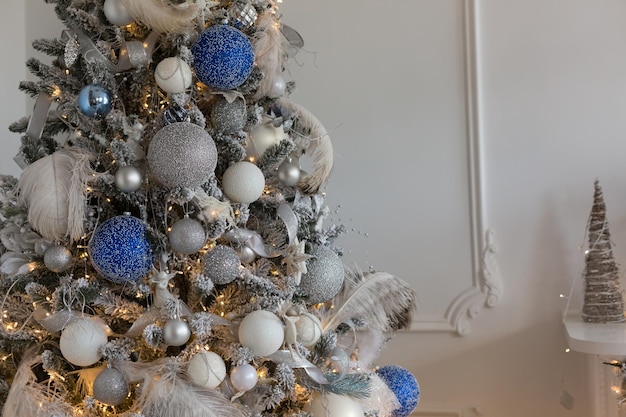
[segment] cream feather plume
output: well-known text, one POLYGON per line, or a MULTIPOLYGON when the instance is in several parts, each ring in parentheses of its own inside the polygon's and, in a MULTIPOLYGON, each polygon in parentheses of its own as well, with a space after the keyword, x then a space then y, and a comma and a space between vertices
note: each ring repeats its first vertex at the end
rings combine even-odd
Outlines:
POLYGON ((43 415, 49 416, 54 415, 72 415, 71 407, 56 391, 48 389, 48 384, 38 384, 37 379, 32 370, 33 367, 42 363, 42 357, 31 352, 26 354, 21 361, 13 381, 7 398, 2 411, 2 416, 21 417, 33 417, 43 415))
POLYGON ((304 149, 305 153, 309 153, 312 160, 313 166, 312 172, 302 177, 297 185, 305 194, 314 194, 318 193, 328 180, 333 167, 333 150, 331 141, 327 131, 321 123, 313 114, 303 107, 286 98, 282 98, 278 100, 280 106, 289 113, 294 113, 296 118, 297 128, 295 142, 304 149))
POLYGON ((131 16, 153 30, 163 33, 181 33, 190 29, 194 24, 194 20, 198 16, 199 10, 198 6, 193 2, 188 1, 180 5, 175 6, 170 4, 165 0, 120 0, 131 16))
POLYGON ((351 271, 347 270, 342 290, 333 298, 332 303, 333 307, 322 321, 323 331, 334 329, 342 323, 348 321, 353 318, 357 318, 367 323, 368 329, 385 333, 406 328, 409 326, 415 307, 415 292, 405 281, 385 272, 369 272, 351 271))
POLYGON ((264 75, 253 98, 256 100, 268 96, 272 88, 274 77, 281 73, 285 57, 285 51, 284 46, 288 43, 280 29, 280 23, 278 18, 273 10, 267 10, 256 20, 255 25, 258 30, 253 36, 252 43, 255 53, 255 63, 264 75))
POLYGON ((90 165, 93 155, 83 149, 77 147, 64 148, 36 161, 24 170, 18 182, 16 189, 19 203, 28 206, 28 220, 32 227, 43 237, 52 241, 58 241, 69 237, 70 241, 75 241, 82 237, 84 230, 83 222, 84 218, 86 184, 93 179, 95 174, 90 165))
POLYGON ((219 391, 199 388, 189 383, 185 377, 185 363, 171 358, 162 358, 150 363, 136 363, 130 362, 116 363, 112 365, 122 372, 130 383, 142 383, 141 393, 134 406, 135 408, 140 409, 147 415, 157 415, 161 417, 244 417, 248 415, 236 404, 231 402, 219 391))

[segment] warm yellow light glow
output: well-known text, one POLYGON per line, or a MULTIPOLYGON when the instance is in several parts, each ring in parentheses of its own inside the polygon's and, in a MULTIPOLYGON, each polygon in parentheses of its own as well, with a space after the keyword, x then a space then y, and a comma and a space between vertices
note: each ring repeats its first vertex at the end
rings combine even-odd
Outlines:
POLYGON ((567 347, 565 350, 566 353, 569 353, 570 351, 569 347, 568 349, 567 347))

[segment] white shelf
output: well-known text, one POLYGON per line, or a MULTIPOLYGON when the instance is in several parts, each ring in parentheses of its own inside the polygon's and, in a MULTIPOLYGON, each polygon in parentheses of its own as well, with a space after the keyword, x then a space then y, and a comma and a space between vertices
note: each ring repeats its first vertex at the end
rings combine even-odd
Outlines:
POLYGON ((581 316, 567 316, 564 322, 567 337, 570 349, 580 352, 594 354, 614 356, 626 356, 626 323, 588 323, 583 321, 581 316))

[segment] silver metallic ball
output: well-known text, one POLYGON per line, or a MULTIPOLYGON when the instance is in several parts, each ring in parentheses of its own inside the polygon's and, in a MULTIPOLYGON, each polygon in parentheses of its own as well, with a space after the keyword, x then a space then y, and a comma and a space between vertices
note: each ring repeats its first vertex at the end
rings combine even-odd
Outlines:
POLYGON ((129 393, 129 386, 122 372, 114 368, 106 368, 96 376, 93 385, 94 398, 103 403, 114 406, 123 402, 127 397, 129 393))
POLYGON ((246 107, 244 100, 240 98, 235 99, 234 101, 230 102, 225 98, 220 96, 216 100, 212 107, 210 117, 211 123, 214 128, 221 133, 231 134, 239 131, 243 129, 246 123, 247 114, 246 107))
POLYGON ((135 167, 130 165, 119 168, 115 174, 115 183, 117 187, 120 191, 128 193, 133 192, 140 188, 142 183, 142 177, 140 171, 135 167))
POLYGON ((68 269, 72 263, 72 255, 70 251, 63 246, 59 245, 53 245, 46 250, 44 254, 44 264, 50 271, 55 272, 62 272, 68 269))
POLYGON ((217 245, 210 251, 205 254, 203 260, 203 273, 210 278, 215 284, 220 285, 228 284, 238 277, 239 274, 240 260, 235 250, 228 246, 221 245, 217 245))
POLYGON ((286 161, 279 166, 278 171, 278 178, 284 185, 289 186, 293 186, 297 184, 300 179, 301 171, 300 167, 292 162, 286 161))
POLYGON ((173 319, 166 322, 163 328, 163 339, 166 345, 171 346, 181 346, 185 344, 189 339, 191 335, 190 329, 187 323, 180 319, 173 319))
POLYGON ((307 261, 307 272, 302 275, 299 289, 303 294, 307 302, 311 304, 321 303, 330 300, 339 292, 343 285, 344 279, 344 269, 342 261, 339 257, 331 248, 321 245, 314 245, 310 252, 311 257, 307 261))
POLYGON ((168 235, 172 250, 187 255, 195 253, 203 247, 206 241, 206 232, 200 221, 186 217, 173 224, 168 235))
POLYGON ((280 97, 284 95, 286 91, 286 81, 280 74, 274 76, 270 90, 268 94, 269 98, 276 98, 280 97))
POLYGON ((256 258, 256 253, 249 247, 244 245, 240 248, 239 252, 239 256, 241 263, 247 264, 253 262, 256 258))

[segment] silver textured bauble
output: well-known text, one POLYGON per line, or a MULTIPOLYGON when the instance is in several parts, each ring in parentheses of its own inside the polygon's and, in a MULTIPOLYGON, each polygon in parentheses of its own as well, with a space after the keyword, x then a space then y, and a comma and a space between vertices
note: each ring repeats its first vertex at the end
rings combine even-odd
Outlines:
POLYGON ((300 179, 301 173, 300 167, 296 164, 290 161, 285 161, 279 166, 278 171, 278 178, 284 185, 289 186, 293 186, 297 184, 300 179))
POLYGON ((68 269, 72 263, 72 255, 70 251, 63 246, 59 245, 53 245, 46 250, 44 254, 44 264, 50 271, 55 272, 62 272, 68 269))
POLYGON ((210 251, 205 254, 203 260, 203 271, 215 284, 220 285, 228 284, 238 277, 239 274, 240 260, 235 250, 228 246, 221 245, 217 245, 210 251))
POLYGON ((140 171, 135 167, 130 165, 119 168, 115 174, 115 183, 117 187, 120 191, 128 193, 133 192, 140 188, 142 183, 142 177, 140 171))
POLYGON ((204 245, 206 240, 206 232, 200 221, 186 217, 173 224, 168 235, 172 250, 187 255, 195 253, 201 249, 204 245))
POLYGON ((246 119, 247 115, 245 101, 241 98, 236 98, 234 101, 230 102, 225 98, 219 95, 211 109, 210 120, 214 129, 219 132, 229 134, 237 132, 243 129, 246 123, 246 119))
POLYGON ((201 126, 188 122, 169 124, 157 132, 149 145, 147 157, 150 167, 156 178, 164 185, 171 188, 178 187, 194 188, 203 184, 212 176, 217 164, 217 148, 212 138, 201 126))
POLYGON ((190 329, 187 323, 180 319, 173 319, 166 322, 163 328, 163 339, 166 345, 171 346, 181 346, 185 344, 189 339, 191 335, 190 329))
POLYGON ((308 303, 313 304, 321 303, 332 299, 339 291, 342 287, 344 279, 344 269, 342 261, 339 257, 331 248, 321 245, 314 245, 309 254, 311 257, 306 261, 307 272, 302 275, 299 288, 308 303))
POLYGON ((103 403, 114 406, 120 404, 128 397, 129 391, 129 386, 122 372, 114 368, 106 368, 96 376, 93 385, 93 390, 94 398, 103 403))

